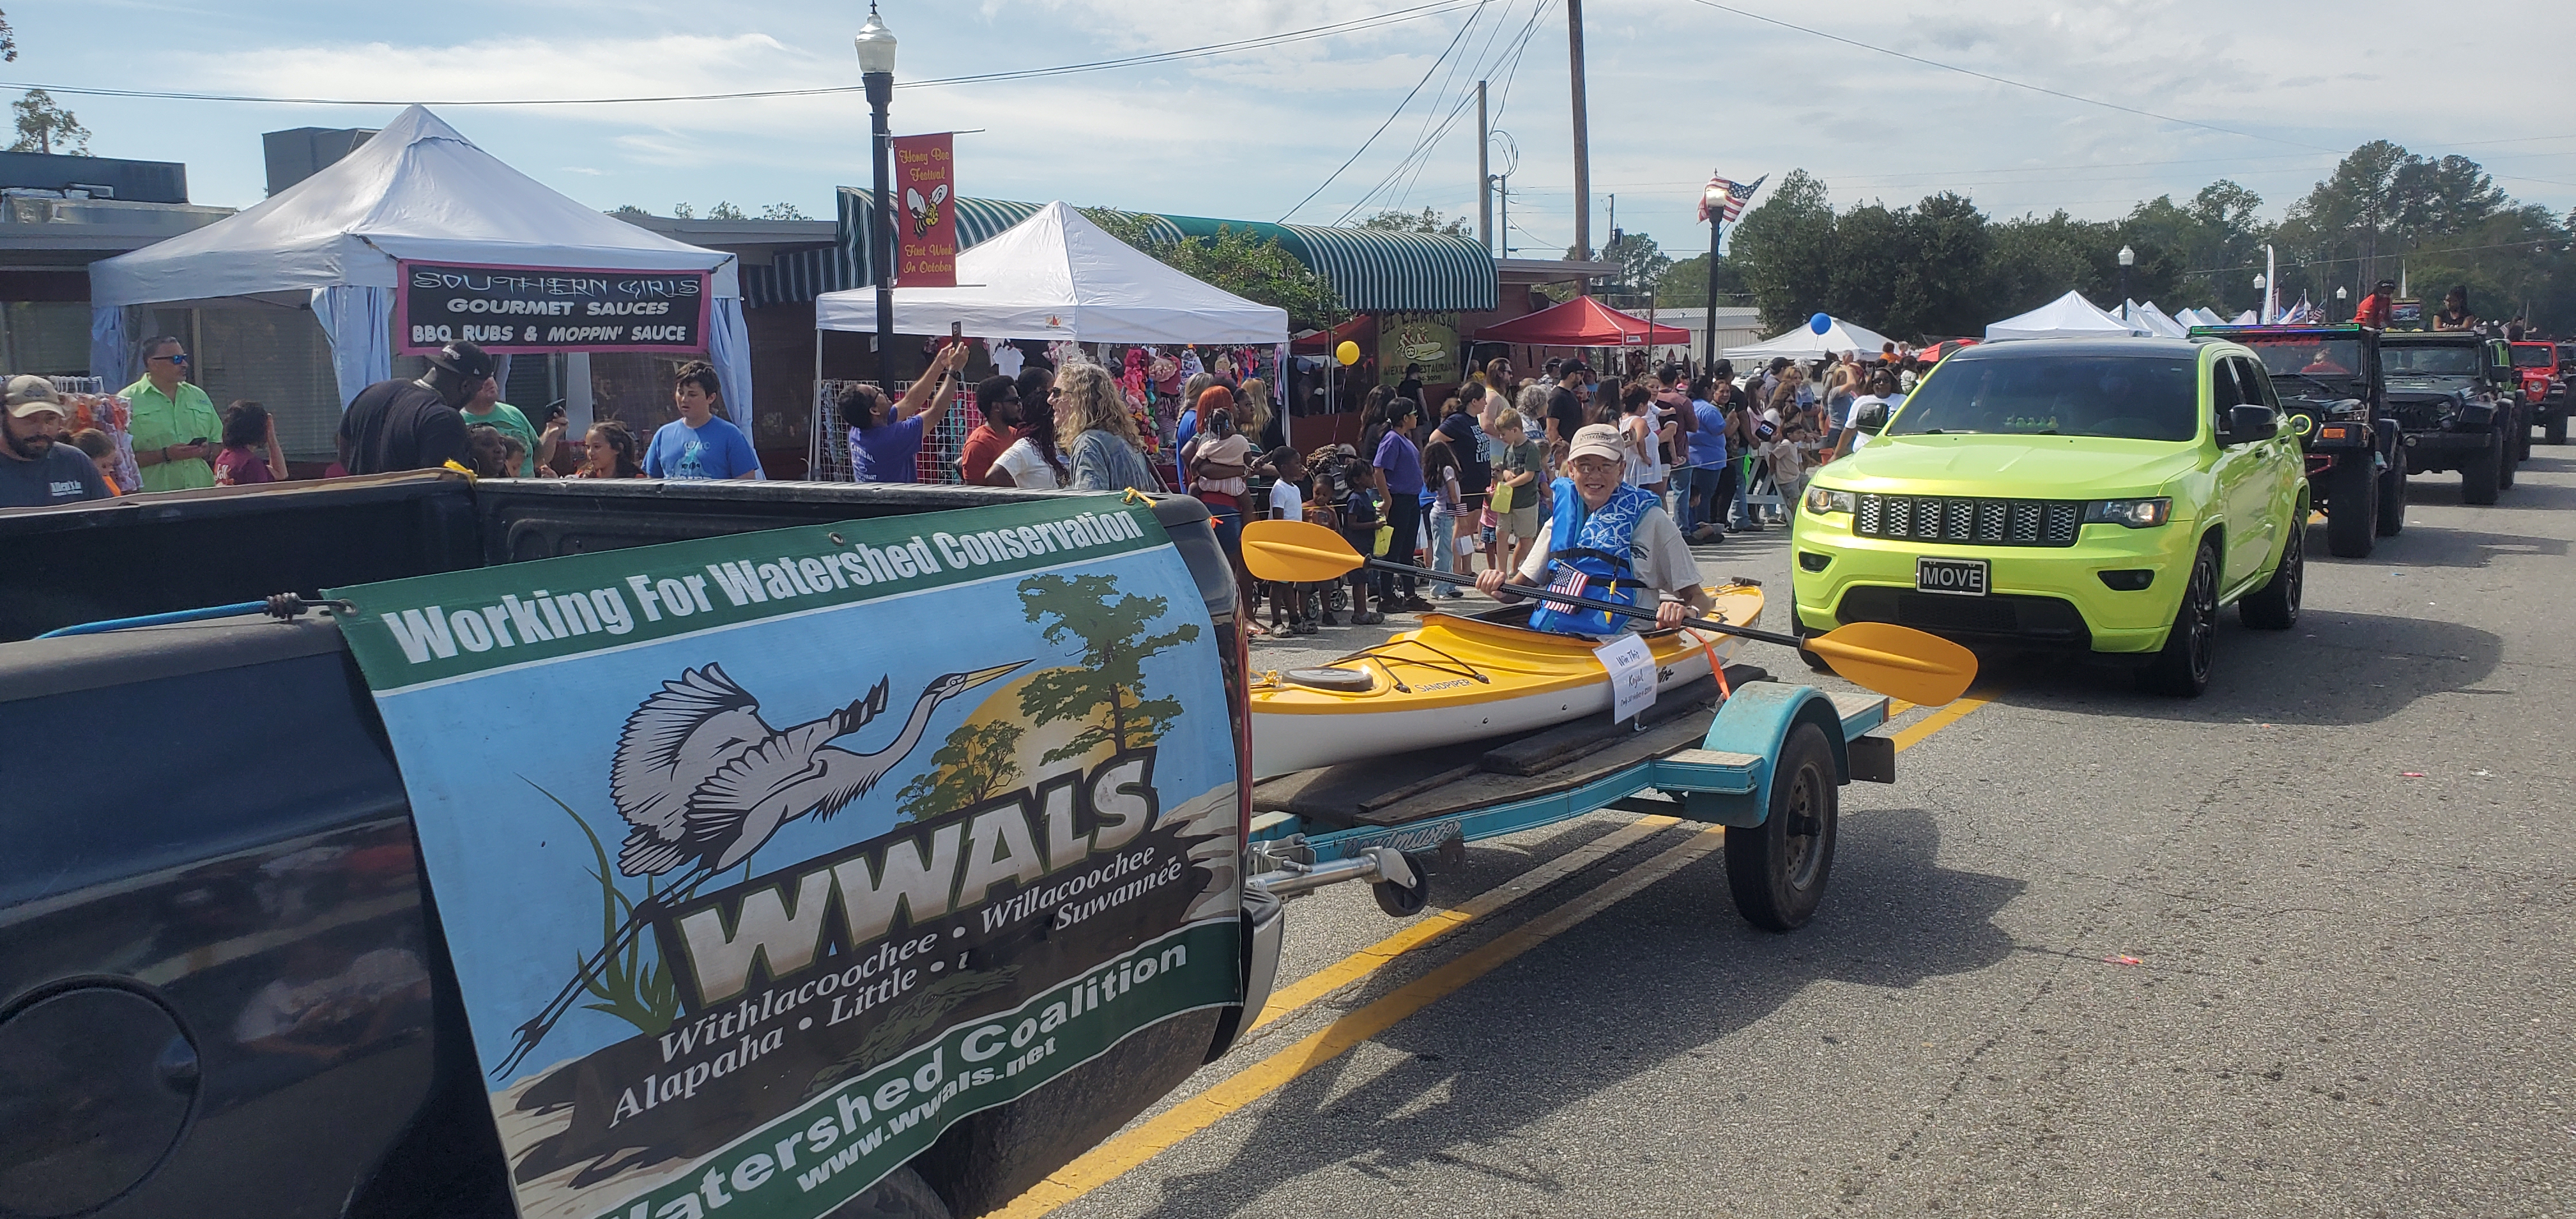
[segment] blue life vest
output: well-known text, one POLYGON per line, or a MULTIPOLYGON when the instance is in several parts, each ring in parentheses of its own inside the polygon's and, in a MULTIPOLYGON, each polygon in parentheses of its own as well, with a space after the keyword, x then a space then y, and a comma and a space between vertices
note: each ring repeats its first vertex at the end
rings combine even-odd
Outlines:
MULTIPOLYGON (((1623 483, 1598 511, 1589 511, 1570 478, 1559 477, 1553 484, 1553 511, 1548 535, 1552 546, 1547 584, 1555 588, 1575 572, 1584 577, 1581 596, 1633 606, 1641 604, 1641 590, 1633 565, 1634 541, 1643 514, 1660 503, 1654 492, 1623 483)), ((1650 618, 1642 627, 1637 620, 1579 607, 1550 608, 1543 593, 1533 594, 1541 601, 1529 620, 1532 629, 1568 634, 1600 637, 1652 626, 1650 618)))

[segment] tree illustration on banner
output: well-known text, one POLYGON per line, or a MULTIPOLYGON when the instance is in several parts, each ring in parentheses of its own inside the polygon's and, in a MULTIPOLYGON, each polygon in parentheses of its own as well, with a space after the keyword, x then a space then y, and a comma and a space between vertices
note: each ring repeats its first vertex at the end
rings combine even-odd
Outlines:
POLYGON ((1048 763, 1080 757, 1104 745, 1121 752, 1151 746, 1165 734, 1182 709, 1177 698, 1144 698, 1143 660, 1199 637, 1197 625, 1186 623, 1167 633, 1148 636, 1148 628, 1167 613, 1167 598, 1120 594, 1115 579, 1105 576, 1036 576, 1018 584, 1026 620, 1034 624, 1053 617, 1041 635, 1059 646, 1078 636, 1084 653, 1080 667, 1048 669, 1031 677, 1021 692, 1021 711, 1037 726, 1068 720, 1088 722, 1089 727, 1042 757, 1048 763))
POLYGON ((916 776, 897 793, 904 820, 920 823, 977 803, 1015 787, 1020 776, 1016 752, 1024 730, 1021 724, 1005 721, 967 722, 951 733, 946 743, 932 755, 933 770, 916 776))

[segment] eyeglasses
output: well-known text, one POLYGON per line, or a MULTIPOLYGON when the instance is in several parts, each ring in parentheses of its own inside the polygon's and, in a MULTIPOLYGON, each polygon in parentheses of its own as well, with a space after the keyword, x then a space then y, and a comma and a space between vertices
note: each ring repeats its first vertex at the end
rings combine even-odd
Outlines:
POLYGON ((184 353, 175 355, 147 357, 147 363, 156 360, 165 360, 175 365, 184 366, 189 363, 189 357, 184 353))

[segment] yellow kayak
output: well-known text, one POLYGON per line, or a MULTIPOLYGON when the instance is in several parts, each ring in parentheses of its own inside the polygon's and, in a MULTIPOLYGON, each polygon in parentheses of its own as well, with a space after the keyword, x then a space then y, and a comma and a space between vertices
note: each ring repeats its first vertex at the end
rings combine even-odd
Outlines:
MULTIPOLYGON (((1607 673, 1593 651, 1603 642, 1537 631, 1499 621, 1435 613, 1424 616, 1420 627, 1321 667, 1264 673, 1251 691, 1253 765, 1256 779, 1402 752, 1538 729, 1608 711, 1613 703, 1607 673)), ((1708 675, 1712 649, 1721 666, 1732 656, 1741 639, 1687 627, 1643 636, 1657 663, 1659 694, 1708 675)), ((1764 606, 1761 589, 1746 584, 1710 587, 1715 606, 1709 617, 1730 625, 1757 626, 1764 606)))

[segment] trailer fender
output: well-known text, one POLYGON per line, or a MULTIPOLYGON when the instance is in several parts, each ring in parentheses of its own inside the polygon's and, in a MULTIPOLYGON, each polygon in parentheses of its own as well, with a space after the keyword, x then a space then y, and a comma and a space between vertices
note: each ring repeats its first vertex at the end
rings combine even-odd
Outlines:
POLYGON ((1750 681, 1736 687, 1719 708, 1704 739, 1703 749, 1716 753, 1742 755, 1752 758, 1750 792, 1691 791, 1680 793, 1692 819, 1734 827, 1757 827, 1767 818, 1773 769, 1790 732, 1803 721, 1820 727, 1832 750, 1838 786, 1852 781, 1850 751, 1842 720, 1830 698, 1811 685, 1750 681))

